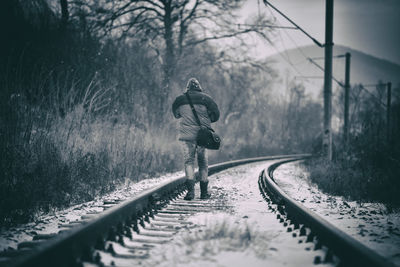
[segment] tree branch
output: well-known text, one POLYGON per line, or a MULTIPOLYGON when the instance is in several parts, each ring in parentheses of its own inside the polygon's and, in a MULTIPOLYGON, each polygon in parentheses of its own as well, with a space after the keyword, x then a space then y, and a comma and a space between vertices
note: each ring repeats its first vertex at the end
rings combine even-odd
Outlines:
POLYGON ((234 37, 247 33, 254 32, 254 29, 245 29, 247 30, 242 30, 242 31, 225 34, 224 35, 207 37, 203 38, 203 39, 190 42, 189 42, 184 46, 193 46, 212 40, 216 40, 230 38, 234 37))

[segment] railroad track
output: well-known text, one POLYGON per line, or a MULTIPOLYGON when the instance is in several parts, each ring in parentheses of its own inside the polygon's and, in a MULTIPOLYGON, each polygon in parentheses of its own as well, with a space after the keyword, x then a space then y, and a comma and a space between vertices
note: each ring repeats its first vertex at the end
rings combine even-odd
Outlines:
POLYGON ((269 209, 277 213, 277 219, 286 226, 288 232, 297 231, 292 235, 306 236, 306 242, 313 242, 315 250, 320 249, 325 246, 327 252, 324 259, 317 257, 313 260, 315 264, 322 263, 339 262, 338 266, 396 266, 383 257, 342 231, 309 209, 305 207, 288 196, 275 182, 273 177, 273 173, 276 168, 282 164, 294 161, 299 159, 288 159, 271 165, 267 170, 263 170, 259 177, 259 186, 261 194, 268 203, 269 209))
MULTIPOLYGON (((176 228, 189 226, 181 215, 218 209, 224 206, 212 201, 181 201, 182 195, 185 191, 185 177, 179 177, 140 194, 132 199, 117 203, 119 201, 104 203, 104 212, 90 214, 83 216, 81 221, 69 225, 65 225, 65 229, 54 235, 36 235, 33 241, 20 243, 16 251, 7 251, 0 253, 0 266, 82 266, 86 264, 104 266, 103 259, 109 255, 119 259, 145 258, 148 250, 155 245, 169 241, 176 228)), ((238 165, 267 160, 290 159, 299 159, 309 156, 304 153, 299 155, 290 155, 244 159, 217 164, 209 167, 209 175, 213 174, 238 165)))

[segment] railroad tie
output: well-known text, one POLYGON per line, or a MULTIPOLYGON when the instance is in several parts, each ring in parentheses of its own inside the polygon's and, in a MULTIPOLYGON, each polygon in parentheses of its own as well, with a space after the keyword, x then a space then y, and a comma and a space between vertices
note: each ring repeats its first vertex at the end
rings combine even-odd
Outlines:
POLYGON ((148 250, 144 249, 140 249, 128 248, 126 246, 122 246, 119 244, 115 242, 107 242, 106 246, 107 248, 107 252, 111 253, 114 258, 133 259, 141 258, 145 258, 148 257, 148 250))
POLYGON ((150 231, 146 229, 147 230, 142 230, 140 231, 140 235, 154 237, 167 237, 169 238, 173 236, 174 235, 170 232, 153 231, 150 230, 150 231))
POLYGON ((191 210, 186 211, 174 210, 169 210, 165 209, 161 211, 160 211, 157 213, 158 215, 163 214, 179 214, 177 215, 182 214, 192 214, 196 212, 194 211, 189 211, 191 210))
POLYGON ((193 224, 192 222, 188 222, 182 219, 178 219, 172 220, 174 219, 159 218, 155 218, 155 219, 151 221, 154 222, 165 222, 184 224, 189 225, 193 224))
POLYGON ((171 240, 169 239, 171 238, 160 238, 145 236, 139 235, 137 236, 132 238, 131 240, 135 242, 141 243, 152 244, 163 244, 171 240))
POLYGON ((87 215, 82 215, 81 218, 83 220, 90 220, 98 216, 98 214, 85 214, 87 215))
POLYGON ((43 243, 44 242, 46 241, 43 240, 37 240, 33 241, 28 241, 20 242, 18 245, 18 249, 27 248, 34 248, 39 245, 43 243))
POLYGON ((184 218, 182 214, 168 214, 157 212, 159 213, 155 214, 155 218, 175 218, 177 219, 182 218, 182 219, 184 218))
POLYGON ((0 252, 0 258, 11 258, 20 256, 26 253, 31 251, 31 248, 29 247, 23 247, 19 249, 18 250, 14 249, 5 250, 0 252))
POLYGON ((57 233, 52 233, 50 234, 38 234, 34 236, 33 235, 33 240, 46 240, 54 237, 57 236, 57 233))

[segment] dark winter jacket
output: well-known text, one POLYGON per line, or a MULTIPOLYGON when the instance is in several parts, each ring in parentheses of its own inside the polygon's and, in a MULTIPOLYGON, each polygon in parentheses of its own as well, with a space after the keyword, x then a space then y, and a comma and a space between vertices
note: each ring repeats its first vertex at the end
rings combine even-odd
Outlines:
MULTIPOLYGON (((172 110, 175 118, 181 118, 179 136, 179 140, 184 141, 195 141, 196 139, 197 133, 200 127, 197 123, 190 106, 187 98, 185 94, 182 94, 175 99, 172 106, 172 110)), ((208 94, 204 93, 199 90, 188 90, 190 97, 198 116, 202 126, 211 127, 211 123, 218 121, 220 115, 219 110, 217 105, 214 101, 208 94)))

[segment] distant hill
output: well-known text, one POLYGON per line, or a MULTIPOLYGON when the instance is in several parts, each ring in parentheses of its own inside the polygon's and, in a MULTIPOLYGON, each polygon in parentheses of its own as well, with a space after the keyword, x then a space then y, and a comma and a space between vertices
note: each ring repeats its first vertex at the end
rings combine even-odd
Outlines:
MULTIPOLYGON (((271 62, 272 67, 277 70, 280 80, 273 86, 276 91, 281 92, 286 89, 286 81, 290 81, 295 78, 297 82, 303 82, 306 88, 308 93, 315 97, 321 94, 323 83, 323 71, 308 61, 306 57, 324 57, 324 49, 314 46, 305 46, 303 47, 283 51, 283 52, 268 57, 267 60, 271 62), (306 79, 295 76, 320 76, 321 79, 306 79), (297 71, 289 64, 293 64, 297 71)), ((400 65, 364 53, 344 46, 335 45, 333 51, 333 56, 344 54, 347 52, 351 53, 350 81, 352 85, 361 83, 365 85, 368 84, 375 84, 379 81, 386 82, 392 82, 394 88, 399 87, 400 81, 400 65)), ((340 81, 344 81, 345 65, 345 58, 337 58, 333 60, 333 76, 340 81)), ((320 60, 315 60, 320 66, 324 67, 324 59, 320 60)), ((333 91, 338 87, 337 83, 333 82, 333 91)))

